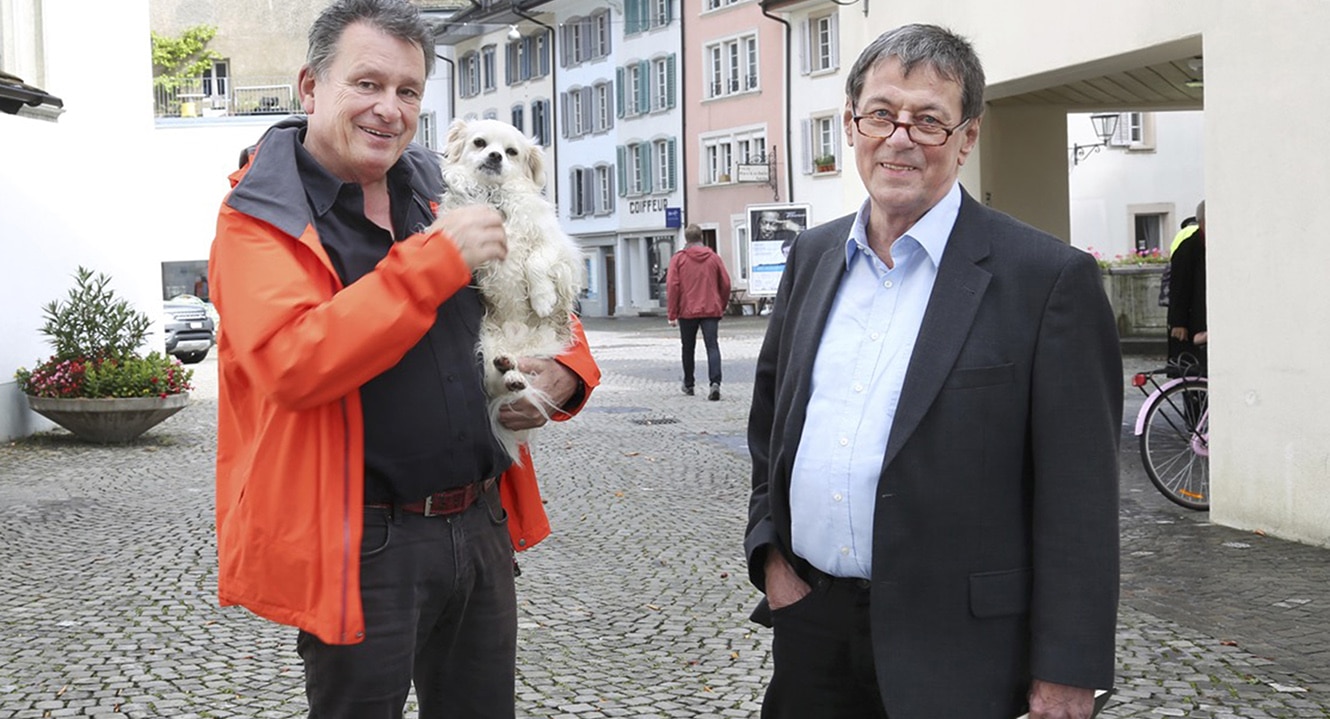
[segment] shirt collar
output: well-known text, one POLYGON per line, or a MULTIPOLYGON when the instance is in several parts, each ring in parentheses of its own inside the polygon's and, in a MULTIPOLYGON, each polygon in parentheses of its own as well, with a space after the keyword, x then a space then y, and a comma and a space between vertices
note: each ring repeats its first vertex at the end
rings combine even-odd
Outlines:
MULTIPOLYGON (((353 183, 346 183, 324 168, 303 145, 303 132, 295 143, 297 166, 307 194, 316 215, 321 216, 327 213, 339 199, 344 187, 353 186, 359 191, 360 185, 353 183)), ((409 170, 401 157, 387 172, 390 193, 395 194, 399 188, 409 185, 409 170)))
MULTIPOLYGON (((954 182, 946 195, 901 236, 913 238, 927 253, 935 267, 939 266, 949 237, 956 222, 961 202, 961 192, 959 182, 954 182)), ((846 240, 845 255, 847 269, 851 264, 857 252, 869 252, 866 229, 871 211, 871 199, 865 199, 859 210, 846 240)))

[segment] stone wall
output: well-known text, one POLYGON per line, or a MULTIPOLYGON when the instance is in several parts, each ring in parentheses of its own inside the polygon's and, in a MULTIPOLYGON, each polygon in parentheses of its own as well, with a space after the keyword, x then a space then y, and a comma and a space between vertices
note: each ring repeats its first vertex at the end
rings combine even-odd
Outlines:
POLYGON ((1124 338, 1137 337, 1164 338, 1167 334, 1167 308, 1158 304, 1162 274, 1166 265, 1160 264, 1104 268, 1102 275, 1105 289, 1115 316, 1120 336, 1124 338))

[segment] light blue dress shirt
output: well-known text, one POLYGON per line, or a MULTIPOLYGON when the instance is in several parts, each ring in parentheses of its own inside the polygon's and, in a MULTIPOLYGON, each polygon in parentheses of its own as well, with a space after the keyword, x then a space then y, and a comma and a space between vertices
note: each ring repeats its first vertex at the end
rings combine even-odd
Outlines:
POLYGON ((868 200, 861 207, 845 244, 846 268, 817 351, 806 418, 792 472, 790 495, 793 551, 827 574, 843 577, 871 578, 875 498, 885 451, 904 380, 945 247, 960 208, 961 192, 955 183, 949 193, 891 246, 892 269, 869 249, 866 230, 870 209, 868 200))

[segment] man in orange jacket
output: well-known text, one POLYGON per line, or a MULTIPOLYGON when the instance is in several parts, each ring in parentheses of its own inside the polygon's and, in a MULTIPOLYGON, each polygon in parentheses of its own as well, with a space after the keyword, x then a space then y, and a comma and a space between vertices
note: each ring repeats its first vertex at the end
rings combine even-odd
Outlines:
MULTIPOLYGON (((228 322, 219 339, 217 514, 220 601, 299 628, 297 648, 303 660, 311 718, 400 717, 413 680, 423 717, 513 717, 516 615, 513 550, 529 548, 549 533, 528 460, 514 466, 490 432, 476 344, 482 306, 470 282, 474 267, 507 254, 501 218, 492 208, 463 208, 445 216, 441 230, 427 235, 443 186, 436 158, 411 144, 434 54, 432 35, 416 9, 404 0, 339 0, 316 19, 298 88, 307 119, 287 120, 269 130, 238 173, 220 212, 210 262, 211 297, 228 322)), ((576 345, 556 359, 524 358, 519 364, 557 404, 556 420, 579 410, 600 377, 575 317, 576 345)), ((500 420, 517 430, 545 423, 539 408, 523 402, 504 409, 500 420)))

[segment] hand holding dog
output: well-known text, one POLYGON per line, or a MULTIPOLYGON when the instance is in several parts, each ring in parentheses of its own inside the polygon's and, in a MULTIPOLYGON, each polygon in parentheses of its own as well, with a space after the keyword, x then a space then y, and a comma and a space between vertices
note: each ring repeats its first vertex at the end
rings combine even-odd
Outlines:
POLYGON ((441 232, 454 244, 469 268, 473 270, 492 260, 502 260, 507 256, 508 246, 501 213, 491 207, 479 205, 470 205, 457 208, 446 213, 431 225, 430 231, 441 232))
POLYGON ((521 358, 518 362, 518 369, 528 378, 530 386, 544 393, 554 404, 543 413, 528 396, 502 406, 499 413, 499 423, 511 430, 534 429, 548 422, 547 412, 563 406, 572 396, 578 387, 578 376, 563 365, 552 359, 536 358, 521 358))

